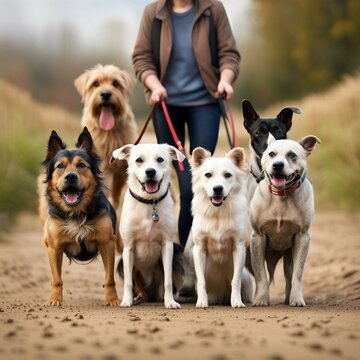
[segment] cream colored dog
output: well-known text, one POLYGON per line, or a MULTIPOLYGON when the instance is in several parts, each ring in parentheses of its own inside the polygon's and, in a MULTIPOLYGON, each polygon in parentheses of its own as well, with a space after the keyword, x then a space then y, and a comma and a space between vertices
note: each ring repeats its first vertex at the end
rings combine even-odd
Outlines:
MULTIPOLYGON (((133 279, 138 290, 142 299, 152 301, 159 301, 164 299, 165 308, 180 308, 180 304, 174 300, 173 291, 173 268, 174 240, 176 233, 176 221, 172 198, 169 190, 170 184, 170 165, 172 160, 184 161, 185 156, 175 148, 166 144, 142 144, 138 145, 126 145, 112 153, 114 159, 126 159, 128 163, 128 184, 129 188, 125 194, 120 223, 120 233, 124 247, 122 256, 124 281, 124 291, 121 306, 128 307, 134 303, 133 279), (160 260, 163 265, 163 272, 160 266, 160 260)), ((122 264, 120 263, 119 272, 122 276, 122 264)), ((175 282, 175 287, 180 287, 175 282)))
POLYGON ((106 186, 110 191, 108 198, 116 209, 119 204, 122 189, 126 182, 126 161, 119 162, 114 166, 109 167, 109 160, 113 150, 136 140, 137 129, 133 113, 129 104, 129 97, 131 94, 136 80, 127 72, 120 69, 113 65, 106 65, 104 66, 99 64, 91 69, 87 70, 75 80, 74 84, 81 97, 84 106, 81 124, 87 127, 91 134, 98 153, 103 160, 101 169, 105 176, 106 180, 106 186))
POLYGON ((261 165, 264 170, 265 178, 259 182, 249 206, 250 218, 253 230, 251 241, 251 260, 256 283, 255 306, 269 306, 269 286, 265 266, 265 261, 272 281, 276 265, 280 258, 284 256, 284 271, 286 283, 285 296, 285 303, 294 306, 305 306, 302 291, 302 283, 305 264, 310 244, 310 235, 309 231, 314 212, 313 189, 310 181, 307 176, 306 158, 310 155, 319 139, 311 135, 303 138, 297 142, 292 140, 276 140, 270 133, 267 148, 263 154, 261 161, 261 165))
POLYGON ((248 272, 244 269, 245 257, 246 211, 246 184, 247 166, 244 152, 242 148, 234 148, 224 157, 212 157, 209 151, 199 147, 193 151, 191 163, 193 192, 194 196, 192 202, 193 223, 191 232, 185 250, 187 259, 193 255, 194 266, 197 282, 197 301, 196 306, 203 308, 211 304, 225 304, 230 303, 232 307, 244 307, 242 296, 246 302, 252 302, 252 281, 248 272))

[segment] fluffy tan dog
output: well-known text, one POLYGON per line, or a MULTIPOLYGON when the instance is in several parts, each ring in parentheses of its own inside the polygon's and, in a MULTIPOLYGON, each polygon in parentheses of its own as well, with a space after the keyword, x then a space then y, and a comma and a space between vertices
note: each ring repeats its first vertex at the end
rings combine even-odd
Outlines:
POLYGON ((99 64, 94 67, 86 71, 75 80, 74 84, 81 97, 84 104, 82 119, 81 123, 88 128, 92 136, 97 151, 103 160, 101 171, 104 173, 106 180, 106 186, 110 191, 108 197, 115 208, 119 206, 121 192, 123 187, 126 182, 126 171, 127 165, 126 161, 120 161, 113 165, 109 166, 109 160, 113 150, 136 140, 137 129, 134 116, 128 101, 133 89, 135 83, 135 79, 128 72, 124 71, 113 65, 103 65, 99 64))

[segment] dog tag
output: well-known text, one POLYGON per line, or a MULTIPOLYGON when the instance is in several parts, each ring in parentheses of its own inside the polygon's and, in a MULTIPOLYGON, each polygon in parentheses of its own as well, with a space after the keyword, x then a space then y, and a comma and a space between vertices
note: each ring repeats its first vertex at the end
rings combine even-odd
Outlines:
POLYGON ((152 215, 152 219, 154 222, 158 222, 160 219, 159 215, 157 213, 153 213, 152 215))
POLYGON ((153 203, 153 208, 152 219, 154 222, 158 222, 160 219, 159 215, 158 214, 156 209, 156 205, 154 204, 153 203))

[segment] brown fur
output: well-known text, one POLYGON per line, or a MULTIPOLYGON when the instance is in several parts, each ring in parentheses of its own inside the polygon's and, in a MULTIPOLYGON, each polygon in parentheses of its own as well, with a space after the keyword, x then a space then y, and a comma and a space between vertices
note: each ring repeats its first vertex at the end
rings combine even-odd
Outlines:
POLYGON ((39 211, 40 219, 44 227, 44 243, 48 252, 51 271, 51 292, 47 304, 52 306, 61 305, 62 301, 62 283, 61 275, 62 261, 64 252, 71 258, 78 259, 82 246, 86 248, 86 252, 93 258, 100 252, 105 267, 105 280, 104 287, 106 304, 113 306, 119 305, 119 300, 116 293, 114 277, 115 246, 121 251, 119 231, 116 225, 116 216, 115 211, 102 192, 102 179, 97 166, 99 159, 93 151, 91 136, 85 128, 78 141, 78 149, 68 150, 54 131, 50 137, 47 154, 44 163, 47 173, 38 176, 39 211), (71 173, 77 176, 76 189, 82 189, 82 195, 77 205, 70 205, 64 199, 64 192, 68 185, 65 177, 71 173), (96 209, 89 213, 89 208, 96 209))
POLYGON ((93 138, 94 143, 102 159, 104 160, 101 169, 105 176, 106 180, 106 185, 110 192, 108 196, 115 209, 119 207, 121 193, 122 189, 126 182, 126 172, 127 166, 126 161, 119 161, 109 167, 109 161, 113 150, 136 140, 137 128, 134 116, 128 101, 133 89, 136 80, 128 73, 120 69, 113 65, 106 65, 104 66, 99 64, 91 69, 87 70, 75 80, 74 84, 82 99, 84 106, 81 123, 88 128, 93 138), (110 130, 104 130, 99 126, 100 109, 102 102, 101 92, 106 91, 111 92, 111 97, 109 101, 112 107, 115 120, 115 126, 110 130))

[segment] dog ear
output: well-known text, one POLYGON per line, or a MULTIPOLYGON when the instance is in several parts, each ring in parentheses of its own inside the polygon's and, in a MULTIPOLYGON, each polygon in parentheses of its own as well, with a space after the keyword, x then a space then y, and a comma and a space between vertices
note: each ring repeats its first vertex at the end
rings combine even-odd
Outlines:
POLYGON ((87 70, 86 71, 74 80, 74 85, 81 97, 81 101, 84 102, 85 98, 85 95, 86 83, 89 78, 90 72, 91 71, 87 70))
POLYGON ((127 97, 129 97, 131 94, 134 88, 136 82, 136 78, 133 75, 126 71, 122 70, 121 69, 118 73, 120 80, 119 78, 122 87, 124 90, 127 97))
POLYGON ((87 128, 88 127, 84 127, 78 138, 77 142, 75 146, 78 148, 81 148, 90 153, 93 152, 94 148, 93 147, 93 141, 90 133, 87 128))
POLYGON ((211 156, 211 153, 205 149, 201 147, 197 147, 193 150, 192 155, 191 162, 192 166, 197 167, 201 165, 204 161, 207 158, 211 156))
POLYGON ((230 158, 235 164, 238 167, 243 170, 247 170, 248 169, 248 165, 246 159, 245 153, 243 148, 237 147, 234 148, 225 155, 230 158))
POLYGON ((276 141, 275 137, 269 132, 267 142, 267 146, 269 146, 272 142, 276 141))
POLYGON ((303 137, 302 139, 298 140, 298 142, 305 150, 308 157, 312 152, 316 144, 317 143, 321 144, 321 143, 320 139, 313 135, 308 135, 310 136, 303 137))
POLYGON ((176 161, 183 162, 185 160, 186 156, 180 151, 173 146, 169 145, 168 144, 169 150, 170 155, 173 160, 178 160, 176 161))
POLYGON ((244 99, 242 102, 242 104, 244 123, 243 121, 244 126, 248 133, 250 133, 250 129, 254 122, 260 118, 260 117, 256 112, 251 104, 248 100, 244 99))
POLYGON ((128 159, 132 149, 135 145, 131 144, 129 144, 122 146, 123 147, 117 149, 112 152, 112 155, 109 161, 110 164, 114 163, 117 160, 115 159, 121 160, 128 159))
POLYGON ((292 119, 293 113, 299 114, 300 115, 303 113, 301 109, 296 107, 290 107, 290 106, 282 109, 277 116, 277 119, 284 123, 285 126, 287 131, 289 131, 292 125, 292 119))
POLYGON ((55 156, 57 152, 66 148, 66 146, 55 130, 52 130, 51 134, 48 141, 47 153, 45 159, 44 163, 51 159, 55 156))

